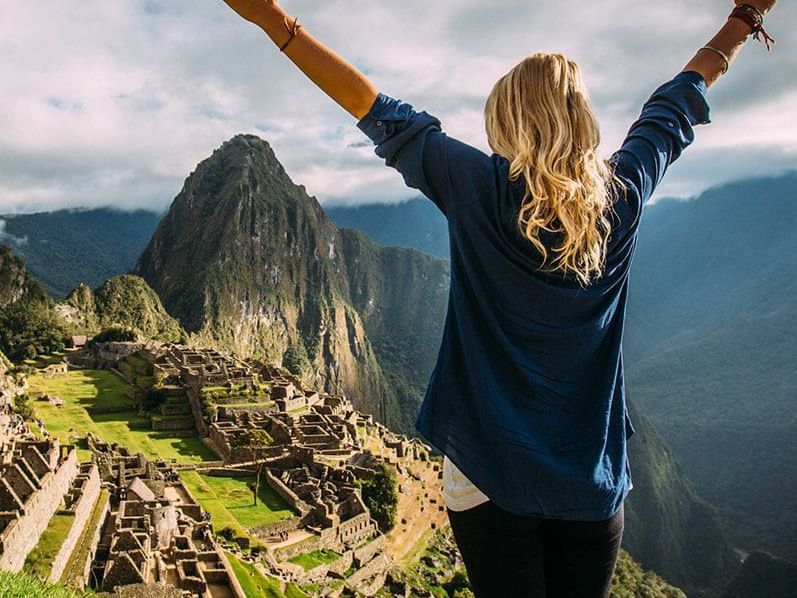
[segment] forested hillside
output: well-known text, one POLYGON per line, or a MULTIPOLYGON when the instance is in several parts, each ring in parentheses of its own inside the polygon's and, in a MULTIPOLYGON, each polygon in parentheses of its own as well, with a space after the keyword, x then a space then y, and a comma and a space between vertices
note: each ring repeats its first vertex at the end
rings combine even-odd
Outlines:
POLYGON ((797 442, 797 420, 794 399, 797 394, 797 320, 793 317, 797 306, 797 237, 793 231, 797 222, 797 173, 778 178, 746 181, 714 189, 691 202, 668 201, 652 206, 644 216, 632 279, 625 344, 628 384, 643 411, 651 417, 703 497, 719 507, 734 545, 747 549, 763 548, 785 558, 797 561, 797 442))
POLYGON ((32 214, 0 215, 0 242, 11 245, 17 254, 23 257, 29 270, 56 299, 61 299, 80 282, 95 288, 109 278, 130 271, 149 240, 161 216, 153 212, 145 211, 125 212, 104 208, 89 210, 66 210, 32 214))

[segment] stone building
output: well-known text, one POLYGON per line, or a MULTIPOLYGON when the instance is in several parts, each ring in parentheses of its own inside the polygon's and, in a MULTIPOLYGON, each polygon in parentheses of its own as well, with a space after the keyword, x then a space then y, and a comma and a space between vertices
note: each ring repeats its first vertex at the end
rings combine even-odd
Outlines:
POLYGON ((240 385, 254 388, 258 381, 257 373, 243 361, 227 354, 211 349, 195 349, 175 344, 162 345, 150 342, 144 349, 142 356, 153 363, 156 381, 180 382, 184 385, 196 388, 212 385, 240 385))
POLYGON ((43 441, 13 437, 1 456, 0 469, 0 569, 15 572, 21 569, 29 552, 35 547, 78 473, 78 462, 74 447, 61 445, 57 440, 51 439, 43 441))
POLYGON ((140 584, 158 587, 165 585, 176 587, 186 596, 201 598, 246 598, 222 551, 216 544, 207 514, 191 497, 176 472, 161 462, 150 462, 141 455, 133 456, 113 445, 94 443, 93 447, 108 487, 113 491, 113 505, 105 523, 94 562, 92 579, 95 589, 112 592, 119 587, 140 584))

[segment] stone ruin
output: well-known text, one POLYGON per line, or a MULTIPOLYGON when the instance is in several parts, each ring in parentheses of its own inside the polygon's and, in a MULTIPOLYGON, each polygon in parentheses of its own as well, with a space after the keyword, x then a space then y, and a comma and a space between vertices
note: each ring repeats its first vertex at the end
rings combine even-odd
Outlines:
POLYGON ((33 439, 26 433, 6 439, 0 460, 0 569, 15 572, 21 570, 27 556, 34 547, 62 502, 78 472, 78 462, 74 447, 61 445, 57 440, 51 439, 42 441, 33 439))
MULTIPOLYGON (((253 475, 255 455, 237 445, 237 439, 255 428, 265 431, 274 442, 264 452, 263 479, 299 516, 248 531, 271 544, 262 561, 275 575, 305 584, 330 576, 345 579, 349 588, 370 596, 380 587, 391 559, 386 550, 386 537, 380 533, 355 482, 372 478, 381 461, 394 464, 402 475, 410 474, 403 464, 406 460, 429 461, 430 448, 421 441, 393 433, 369 415, 356 411, 346 397, 303 389, 300 379, 281 369, 261 363, 241 361, 220 352, 152 342, 144 346, 133 343, 104 348, 103 357, 123 359, 135 353, 152 365, 154 383, 162 388, 185 389, 198 430, 224 459, 224 469, 212 464, 209 475, 253 475), (286 561, 296 554, 323 548, 339 551, 342 556, 330 564, 305 572, 286 561), (231 399, 220 400, 211 417, 200 407, 203 387, 228 389, 231 399), (252 400, 253 406, 236 399, 240 389, 252 400), (305 540, 293 543, 294 533, 305 540)), ((149 460, 113 444, 104 443, 89 435, 88 441, 100 478, 111 493, 109 512, 93 553, 92 586, 101 590, 169 583, 188 596, 239 595, 240 590, 221 549, 216 546, 207 517, 167 463, 149 460)), ((101 367, 114 366, 110 358, 101 367)))
POLYGON ((295 380, 271 386, 277 409, 268 413, 220 409, 218 420, 209 425, 210 438, 228 465, 225 472, 229 475, 246 471, 253 473, 252 455, 236 446, 236 439, 254 429, 264 430, 272 437, 272 445, 262 454, 265 482, 301 516, 298 524, 279 523, 253 530, 254 535, 277 545, 266 559, 275 575, 303 582, 323 581, 327 576, 341 576, 349 567, 356 570, 345 578, 347 587, 370 596, 384 583, 384 576, 392 560, 386 551, 385 539, 364 502, 356 481, 371 479, 383 461, 392 463, 403 473, 408 474, 401 462, 408 459, 428 462, 430 448, 420 441, 395 434, 369 416, 359 413, 344 396, 321 394, 300 411, 291 412, 293 398, 311 396, 295 380), (338 551, 342 556, 328 566, 322 566, 305 573, 298 572, 286 561, 297 554, 323 548, 338 551), (313 538, 294 544, 285 544, 289 531, 297 528, 313 533, 313 538), (381 448, 378 456, 369 451, 371 440, 381 448))
POLYGON ((214 385, 238 385, 254 388, 258 381, 257 374, 243 361, 219 351, 208 349, 195 349, 175 344, 161 345, 149 342, 141 353, 142 357, 153 363, 156 381, 183 385, 195 388, 214 385))
POLYGON ((134 584, 146 584, 157 588, 165 584, 176 587, 186 596, 205 598, 227 597, 244 598, 244 594, 221 549, 216 545, 207 513, 195 502, 175 471, 162 462, 151 462, 141 455, 132 455, 116 446, 93 441, 93 448, 100 464, 104 482, 112 491, 112 507, 104 525, 94 561, 92 578, 95 589, 107 591, 134 584))
POLYGON ((67 355, 68 363, 74 367, 96 369, 113 369, 119 361, 141 351, 146 347, 143 343, 135 342, 111 341, 102 343, 91 343, 76 350, 70 350, 67 355))

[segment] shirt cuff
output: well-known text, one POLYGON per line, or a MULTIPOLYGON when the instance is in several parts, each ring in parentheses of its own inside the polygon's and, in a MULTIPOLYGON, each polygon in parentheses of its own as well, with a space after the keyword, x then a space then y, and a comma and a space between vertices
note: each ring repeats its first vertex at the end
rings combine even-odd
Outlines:
POLYGON ((375 144, 379 145, 388 139, 393 134, 393 124, 397 122, 406 121, 416 114, 411 105, 380 92, 377 96, 368 113, 357 123, 357 127, 365 133, 375 144))
POLYGON ((707 99, 708 86, 703 76, 695 71, 684 71, 676 75, 673 79, 662 85, 652 94, 649 103, 655 105, 658 101, 663 100, 677 107, 691 125, 709 124, 711 122, 710 115, 710 106, 707 99))

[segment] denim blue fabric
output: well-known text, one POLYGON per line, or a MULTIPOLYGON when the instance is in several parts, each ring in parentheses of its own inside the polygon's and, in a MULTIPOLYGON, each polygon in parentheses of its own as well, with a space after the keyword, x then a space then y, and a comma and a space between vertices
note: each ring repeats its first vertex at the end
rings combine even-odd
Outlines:
MULTIPOLYGON (((576 520, 606 520, 617 512, 632 485, 626 443, 635 430, 626 410, 622 342, 630 270, 643 208, 670 165, 694 139, 694 125, 710 123, 705 80, 696 72, 683 72, 654 91, 612 161, 626 188, 616 193, 605 275, 583 289, 573 275, 541 270, 541 256, 517 228, 517 216, 524 194, 524 179, 509 180, 507 159, 487 154, 443 133, 438 118, 382 93, 357 125, 376 145, 375 152, 402 175, 407 185, 424 193, 447 217, 450 240, 451 276, 447 317, 437 361, 415 424, 421 437, 450 458, 459 469, 499 507, 517 514, 576 520)), ((541 236, 547 248, 557 242, 555 236, 541 236)))

